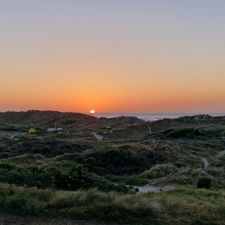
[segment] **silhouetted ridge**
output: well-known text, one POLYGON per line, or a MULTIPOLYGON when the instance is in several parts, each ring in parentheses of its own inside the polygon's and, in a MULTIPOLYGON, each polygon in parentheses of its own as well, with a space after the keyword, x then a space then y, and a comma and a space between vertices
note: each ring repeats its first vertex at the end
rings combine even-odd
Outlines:
POLYGON ((56 122, 60 124, 70 124, 84 122, 93 122, 97 120, 97 118, 93 116, 87 115, 81 113, 63 112, 52 111, 48 111, 30 110, 31 111, 21 112, 4 112, 0 113, 0 124, 6 124, 4 123, 11 124, 24 124, 29 125, 32 123, 40 125, 46 125, 51 124, 56 122))

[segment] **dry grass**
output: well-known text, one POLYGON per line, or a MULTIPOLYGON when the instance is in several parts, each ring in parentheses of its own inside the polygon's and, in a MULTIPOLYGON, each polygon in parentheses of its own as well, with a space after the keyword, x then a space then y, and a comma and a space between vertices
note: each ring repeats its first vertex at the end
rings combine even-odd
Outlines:
POLYGON ((46 190, 41 190, 34 188, 24 188, 11 185, 6 185, 0 184, 0 211, 6 213, 23 216, 27 218, 14 219, 8 216, 9 223, 4 217, 0 217, 0 224, 20 225, 24 224, 39 225, 65 225, 101 224, 102 220, 104 225, 114 223, 118 224, 153 225, 224 225, 225 217, 225 191, 219 190, 213 190, 193 189, 189 188, 160 193, 154 193, 136 195, 128 194, 120 194, 112 192, 106 193, 92 189, 87 191, 65 192, 46 190), (56 220, 44 219, 39 218, 60 218, 56 220), (87 222, 93 220, 98 222, 87 222), (35 219, 31 218, 33 215, 35 219))

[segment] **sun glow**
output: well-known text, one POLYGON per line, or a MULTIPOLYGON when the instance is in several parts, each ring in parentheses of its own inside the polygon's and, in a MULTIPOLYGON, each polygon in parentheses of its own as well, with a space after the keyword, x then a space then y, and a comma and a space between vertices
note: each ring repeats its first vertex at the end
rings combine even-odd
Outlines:
POLYGON ((90 112, 90 114, 95 114, 95 110, 93 109, 91 109, 90 112))

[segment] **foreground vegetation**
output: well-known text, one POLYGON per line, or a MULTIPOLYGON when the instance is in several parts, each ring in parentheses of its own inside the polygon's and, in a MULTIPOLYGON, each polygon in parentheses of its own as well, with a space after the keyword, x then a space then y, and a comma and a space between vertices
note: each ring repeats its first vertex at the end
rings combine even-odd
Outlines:
POLYGON ((113 192, 106 193, 98 191, 94 189, 86 191, 66 192, 47 190, 41 190, 34 188, 24 188, 11 185, 0 184, 0 208, 1 212, 11 213, 24 216, 46 217, 57 218, 64 218, 94 220, 108 222, 112 222, 120 224, 137 224, 142 225, 153 224, 194 225, 212 225, 225 224, 225 191, 186 188, 162 193, 152 194, 142 194, 138 195, 120 194, 113 192))

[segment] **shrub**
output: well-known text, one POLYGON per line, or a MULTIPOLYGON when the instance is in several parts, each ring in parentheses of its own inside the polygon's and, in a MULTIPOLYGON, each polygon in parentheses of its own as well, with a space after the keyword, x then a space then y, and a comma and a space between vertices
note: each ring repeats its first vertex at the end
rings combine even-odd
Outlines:
POLYGON ((207 177, 202 177, 198 179, 197 184, 197 188, 201 188, 210 189, 211 187, 211 182, 212 182, 211 178, 207 177))
POLYGON ((20 185, 35 186, 42 188, 47 187, 53 187, 54 185, 54 177, 51 176, 48 172, 43 169, 36 167, 24 167, 24 168, 9 164, 0 164, 0 182, 6 182, 8 183, 20 185))
POLYGON ((88 167, 92 171, 102 175, 110 174, 117 175, 126 175, 135 173, 142 172, 147 169, 148 169, 153 165, 160 162, 165 160, 167 156, 166 149, 162 148, 156 149, 148 149, 142 148, 144 149, 134 150, 108 149, 104 149, 99 151, 93 152, 80 159, 80 162, 88 167))

